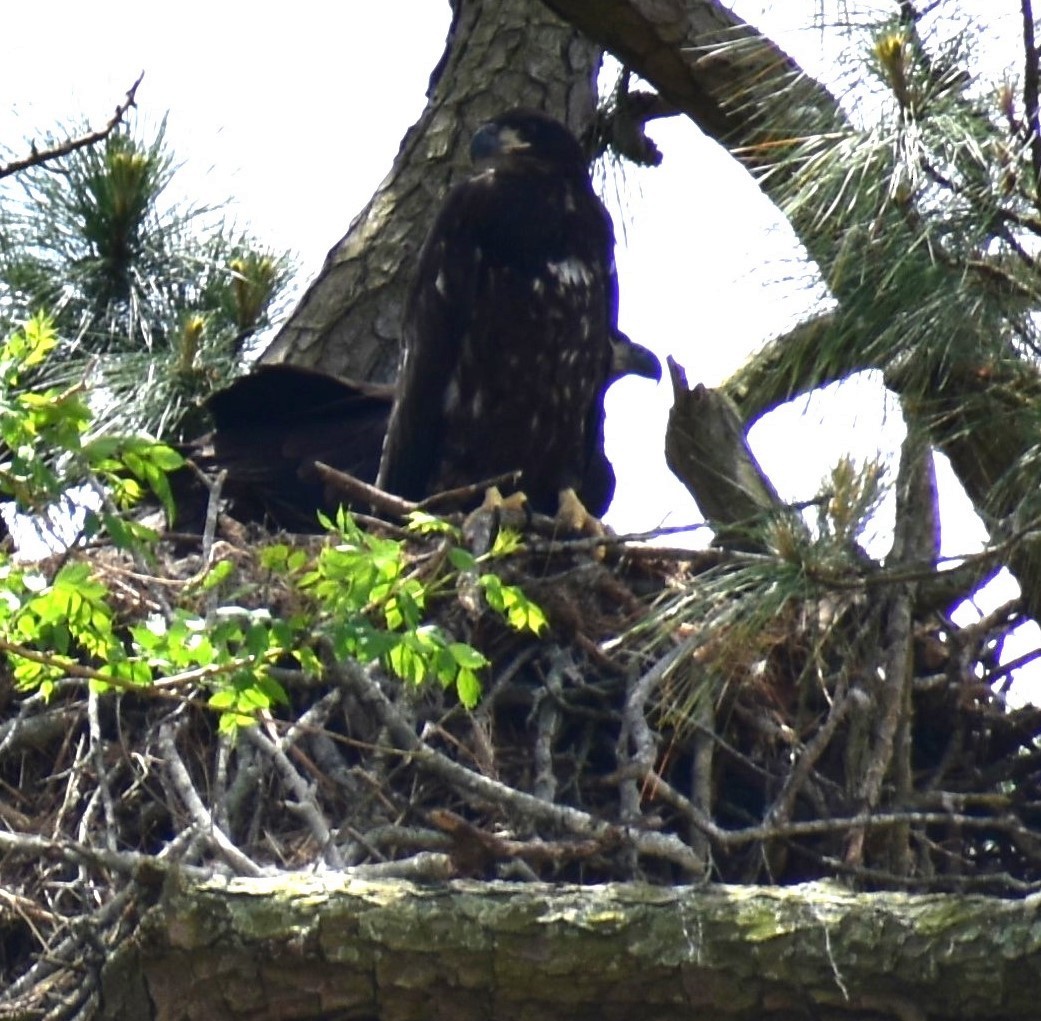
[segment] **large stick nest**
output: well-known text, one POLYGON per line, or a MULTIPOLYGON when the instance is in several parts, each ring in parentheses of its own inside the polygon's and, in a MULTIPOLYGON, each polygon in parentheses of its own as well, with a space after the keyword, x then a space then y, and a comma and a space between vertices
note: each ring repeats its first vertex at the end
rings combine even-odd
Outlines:
MULTIPOLYGON (((0 678, 0 898, 0 1016, 17 1007, 71 1017, 90 1013, 99 961, 132 929, 158 871, 176 865, 193 875, 329 868, 436 881, 455 876, 526 880, 787 883, 838 875, 864 889, 976 890, 1016 896, 1041 887, 1039 713, 1034 707, 1010 710, 992 684, 990 651, 1017 619, 1015 609, 961 631, 933 609, 916 617, 909 647, 908 745, 882 740, 887 696, 879 677, 893 633, 885 599, 867 583, 874 565, 851 568, 840 588, 819 585, 815 597, 786 598, 768 619, 738 612, 761 595, 734 582, 770 559, 757 554, 670 551, 617 543, 598 555, 590 544, 534 540, 501 569, 547 612, 551 628, 539 637, 512 633, 493 615, 452 596, 436 606, 439 624, 492 659, 480 704, 469 712, 436 683, 411 688, 379 666, 326 660, 324 677, 315 683, 287 662, 277 673, 292 703, 230 739, 220 735, 202 686, 96 695, 84 678, 69 676, 48 702, 0 678)), ((204 566, 198 552, 176 555, 172 542, 150 577, 114 548, 77 553, 122 596, 126 621, 142 619, 204 566)), ((259 535, 228 527, 210 555, 234 563, 233 583, 244 605, 284 609, 292 594, 258 566, 259 535)), ((428 555, 436 537, 411 538, 417 556, 428 555)))

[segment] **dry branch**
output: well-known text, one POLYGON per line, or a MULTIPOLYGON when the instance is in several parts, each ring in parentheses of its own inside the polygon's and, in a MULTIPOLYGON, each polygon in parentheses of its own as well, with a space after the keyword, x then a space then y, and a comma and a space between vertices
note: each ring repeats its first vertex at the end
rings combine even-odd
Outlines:
POLYGON ((87 132, 74 138, 70 138, 51 147, 41 150, 34 145, 28 156, 0 165, 0 179, 63 157, 103 140, 123 121, 128 111, 136 106, 136 92, 144 76, 143 71, 127 92, 123 101, 117 105, 113 115, 102 129, 87 132))
POLYGON ((716 540, 719 545, 749 552, 766 552, 768 547, 755 533, 775 516, 787 509, 753 455, 745 437, 745 429, 735 404, 720 391, 708 389, 701 383, 689 389, 683 367, 670 357, 668 363, 674 397, 665 439, 665 453, 668 466, 688 489, 706 519, 717 531, 716 540))
POLYGON ((421 768, 435 774, 452 785, 464 795, 507 808, 531 821, 552 824, 578 836, 591 836, 613 843, 627 844, 643 854, 673 862, 691 875, 702 875, 703 865, 683 842, 671 835, 654 833, 607 824, 587 813, 565 805, 552 804, 470 770, 437 751, 420 739, 382 691, 374 673, 349 664, 335 672, 348 692, 372 710, 387 730, 392 740, 421 768))

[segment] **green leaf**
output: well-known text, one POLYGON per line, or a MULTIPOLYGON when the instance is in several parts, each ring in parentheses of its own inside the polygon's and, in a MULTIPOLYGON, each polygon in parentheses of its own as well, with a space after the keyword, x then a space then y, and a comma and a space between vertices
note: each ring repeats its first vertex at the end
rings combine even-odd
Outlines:
POLYGON ((314 678, 322 677, 323 669, 320 661, 314 650, 308 647, 297 649, 294 653, 302 671, 308 676, 314 678))
POLYGON ((221 560, 212 564, 206 572, 203 578, 200 586, 203 591, 211 591, 217 587, 234 573, 235 566, 233 562, 229 560, 221 560))
POLYGON ((471 669, 461 668, 458 673, 456 681, 457 692, 461 703, 468 709, 472 709, 479 703, 482 687, 476 675, 471 669))
POLYGON ((231 687, 226 687, 216 691, 209 697, 208 704, 212 707, 218 709, 228 709, 236 705, 238 697, 237 692, 231 687))
POLYGON ((477 562, 474 556, 469 551, 459 547, 453 547, 448 552, 448 558, 453 567, 460 572, 474 570, 477 562))
POLYGON ((501 614, 512 629, 519 631, 530 631, 535 634, 540 634, 548 626, 548 622, 541 608, 526 596, 520 588, 505 584, 495 574, 485 574, 478 579, 489 607, 501 614))
POLYGON ((487 556, 494 558, 507 556, 523 548, 523 536, 519 531, 509 528, 502 528, 497 532, 492 548, 487 556))
POLYGON ((411 532, 422 535, 433 534, 444 534, 454 538, 459 538, 459 529, 453 524, 425 511, 417 510, 409 513, 407 529, 411 532))
POLYGON ((403 680, 418 686, 427 677, 427 670, 423 657, 404 640, 394 645, 387 655, 387 660, 394 673, 403 680))
POLYGON ((255 677, 255 682, 258 689, 263 692, 268 701, 269 705, 289 705, 289 699, 284 687, 275 679, 264 671, 255 677))
POLYGON ((449 644, 448 649, 454 661, 460 667, 476 670, 488 665, 488 661, 484 655, 476 649, 465 643, 456 642, 449 644))

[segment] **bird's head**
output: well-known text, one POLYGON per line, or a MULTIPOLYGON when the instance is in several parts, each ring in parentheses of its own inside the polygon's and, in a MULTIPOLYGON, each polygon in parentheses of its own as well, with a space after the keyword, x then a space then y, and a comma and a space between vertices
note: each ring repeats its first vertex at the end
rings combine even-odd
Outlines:
POLYGON ((474 165, 479 168, 517 160, 544 163, 555 170, 587 175, 586 157, 579 142, 565 126, 548 115, 532 110, 516 109, 508 111, 479 127, 471 140, 470 153, 474 165))

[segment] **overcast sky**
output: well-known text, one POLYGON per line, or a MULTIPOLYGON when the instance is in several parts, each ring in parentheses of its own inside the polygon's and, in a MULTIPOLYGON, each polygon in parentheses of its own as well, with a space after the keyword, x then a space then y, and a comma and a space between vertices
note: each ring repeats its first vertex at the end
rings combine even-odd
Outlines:
MULTIPOLYGON (((191 199, 217 202, 231 197, 236 220, 273 247, 297 252, 303 286, 385 176, 405 130, 423 109, 428 75, 441 53, 450 15, 447 0, 388 0, 334 4, 309 0, 265 8, 238 2, 186 0, 173 6, 110 0, 6 4, 0 142, 10 155, 25 152, 24 140, 78 119, 100 125, 142 69, 146 76, 138 92, 139 116, 147 125, 168 114, 168 141, 183 165, 177 181, 191 199)), ((652 132, 666 156, 662 167, 611 178, 605 193, 618 224, 621 325, 634 339, 685 364, 690 381, 715 384, 732 372, 755 347, 790 325, 818 299, 790 231, 743 171, 685 120, 658 124, 652 132)), ((775 413, 751 431, 753 449, 785 499, 809 498, 828 469, 848 450, 861 459, 894 451, 902 435, 899 414, 878 386, 843 387, 775 413)), ((607 520, 622 532, 698 520, 691 498, 666 469, 661 448, 670 397, 668 385, 633 379, 617 386, 608 404, 608 448, 619 478, 618 495, 607 520)), ((736 9, 779 39, 812 73, 836 74, 836 50, 821 47, 829 35, 807 23, 818 2, 785 0, 784 4, 738 3, 736 9)), ((968 552, 983 539, 982 530, 955 495, 944 497, 944 553, 968 552)), ((1016 26, 1014 2, 973 0, 990 17, 987 38, 1007 37, 1016 26)), ((883 513, 871 551, 884 553, 889 520, 883 513)))

